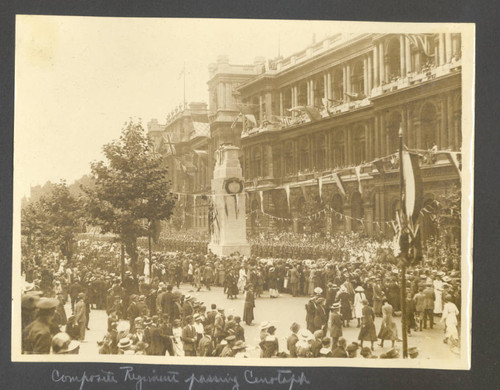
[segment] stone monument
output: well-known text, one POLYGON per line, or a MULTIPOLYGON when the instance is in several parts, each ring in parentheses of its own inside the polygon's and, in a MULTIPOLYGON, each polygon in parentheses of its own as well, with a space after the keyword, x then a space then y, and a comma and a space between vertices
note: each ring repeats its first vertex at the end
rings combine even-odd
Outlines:
POLYGON ((215 254, 221 256, 228 256, 236 252, 246 256, 250 256, 250 246, 247 241, 246 236, 246 219, 245 196, 242 171, 238 157, 239 153, 239 148, 231 144, 223 144, 215 153, 216 162, 213 177, 211 184, 212 194, 212 205, 210 213, 211 235, 211 239, 208 248, 215 254))

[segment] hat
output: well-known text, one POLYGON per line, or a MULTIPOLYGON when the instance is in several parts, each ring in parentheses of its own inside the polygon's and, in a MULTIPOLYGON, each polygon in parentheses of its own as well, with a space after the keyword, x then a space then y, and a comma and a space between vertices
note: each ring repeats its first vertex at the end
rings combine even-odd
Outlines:
POLYGON ((29 309, 33 309, 36 307, 37 303, 40 298, 39 296, 31 294, 23 294, 22 297, 22 305, 21 303, 22 308, 29 309))
POLYGON ((235 335, 230 335, 226 337, 225 336, 225 340, 229 342, 233 341, 237 338, 236 337, 235 335))
POLYGON ((358 349, 358 345, 353 343, 352 343, 348 345, 346 349, 347 352, 353 352, 357 350, 358 349))
POLYGON ((55 298, 47 298, 43 297, 39 299, 40 300, 36 303, 36 307, 42 310, 51 309, 57 307, 59 304, 59 300, 55 298))
POLYGON ((81 299, 84 299, 85 298, 85 294, 82 292, 80 293, 79 293, 77 297, 81 299))
POLYGON ((365 291, 363 287, 361 286, 357 286, 359 287, 356 287, 355 291, 358 292, 363 292, 365 291))
POLYGON ((221 312, 222 311, 224 311, 224 308, 222 307, 218 307, 218 309, 217 310, 221 312))
POLYGON ((68 334, 64 332, 60 332, 55 335, 52 339, 52 344, 51 342, 52 349, 52 353, 57 354, 64 354, 72 352, 76 350, 81 344, 77 341, 72 339, 68 334))
POLYGON ((238 340, 234 345, 232 348, 234 350, 239 350, 247 348, 247 346, 242 340, 238 340))
POLYGON ((260 324, 260 329, 263 330, 268 328, 272 325, 267 321, 265 321, 260 324))
POLYGON ((180 325, 181 321, 179 319, 175 319, 174 321, 173 319, 173 325, 180 325))
POLYGON ((317 287, 313 290, 315 294, 322 294, 323 290, 319 287, 317 287))
POLYGON ((303 340, 313 340, 314 338, 313 334, 307 329, 301 329, 298 336, 303 340))
POLYGON ((333 310, 341 309, 340 308, 340 302, 336 303, 333 303, 331 307, 329 307, 333 310))
POLYGON ((408 355, 412 358, 416 358, 418 356, 419 352, 417 347, 412 347, 408 348, 408 355))
POLYGON ((119 341, 118 346, 121 349, 127 349, 132 345, 132 341, 128 337, 124 337, 126 338, 123 338, 119 341))
POLYGON ((385 353, 380 355, 380 358, 385 359, 390 359, 399 357, 399 352, 394 348, 391 349, 385 353))
POLYGON ((152 322, 153 322, 151 318, 148 317, 144 319, 144 326, 148 326, 152 324, 152 322))

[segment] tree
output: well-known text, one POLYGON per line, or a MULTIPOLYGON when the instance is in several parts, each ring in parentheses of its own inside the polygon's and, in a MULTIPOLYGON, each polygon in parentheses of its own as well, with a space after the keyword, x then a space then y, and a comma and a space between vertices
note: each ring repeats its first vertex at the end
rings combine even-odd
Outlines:
POLYGON ((29 251, 35 248, 42 250, 55 249, 59 249, 67 259, 71 259, 73 252, 74 235, 80 229, 81 221, 83 215, 81 199, 72 196, 65 181, 61 181, 60 184, 53 184, 50 192, 41 196, 37 201, 31 202, 21 210, 21 233, 26 236, 29 251))
POLYGON ((167 178, 167 169, 160 154, 154 152, 154 143, 146 135, 140 123, 136 124, 130 121, 123 130, 119 139, 103 146, 103 152, 107 161, 100 161, 91 163, 91 177, 94 182, 94 188, 83 188, 89 197, 87 207, 90 218, 90 222, 101 227, 103 233, 110 232, 117 234, 124 245, 127 253, 130 257, 133 272, 136 276, 137 252, 137 238, 143 236, 152 237, 156 221, 170 219, 175 202, 170 191, 170 184, 167 178))

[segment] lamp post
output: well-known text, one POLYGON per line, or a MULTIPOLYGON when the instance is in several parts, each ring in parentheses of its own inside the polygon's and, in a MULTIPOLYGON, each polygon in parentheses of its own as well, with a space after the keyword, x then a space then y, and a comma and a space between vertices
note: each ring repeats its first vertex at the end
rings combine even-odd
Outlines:
MULTIPOLYGON (((407 253, 401 252, 401 292, 400 297, 401 301, 402 323, 402 332, 403 354, 403 358, 407 358, 408 354, 407 326, 406 309, 406 279, 407 257, 407 253)), ((406 224, 406 215, 403 206, 405 196, 404 191, 403 162, 403 131, 400 125, 399 134, 399 150, 400 172, 400 202, 401 230, 400 235, 403 235, 403 229, 407 229, 406 224)))

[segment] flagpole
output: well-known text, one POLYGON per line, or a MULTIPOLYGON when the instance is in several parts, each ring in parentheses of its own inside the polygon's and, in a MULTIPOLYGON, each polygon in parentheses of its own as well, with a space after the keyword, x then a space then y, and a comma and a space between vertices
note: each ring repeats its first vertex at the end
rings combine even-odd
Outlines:
MULTIPOLYGON (((402 326, 403 359, 406 359, 408 355, 408 337, 407 328, 406 305, 406 281, 407 253, 401 253, 401 292, 400 296, 401 302, 402 326)), ((404 189, 403 166, 403 131, 401 126, 398 133, 399 137, 399 149, 400 171, 400 211, 405 209, 403 207, 404 197, 404 189)), ((406 228, 406 214, 402 211, 401 215, 401 219, 404 220, 401 229, 406 228)), ((400 235, 404 234, 401 230, 400 235)))

